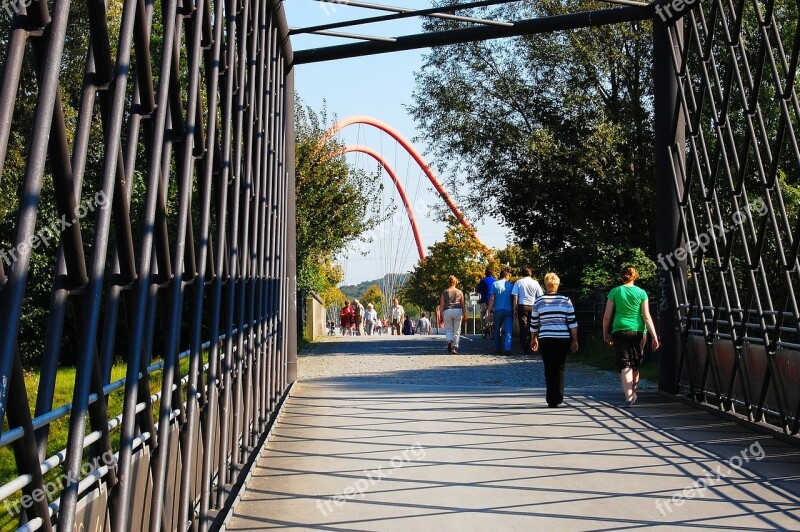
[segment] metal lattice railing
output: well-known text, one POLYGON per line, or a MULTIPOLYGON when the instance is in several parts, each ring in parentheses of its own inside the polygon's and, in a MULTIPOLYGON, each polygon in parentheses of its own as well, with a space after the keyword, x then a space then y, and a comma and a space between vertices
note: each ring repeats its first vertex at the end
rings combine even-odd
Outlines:
POLYGON ((0 500, 14 515, 10 524, 30 530, 163 530, 208 529, 263 436, 295 374, 294 93, 288 30, 279 0, 88 0, 84 5, 58 0, 51 2, 16 2, 0 42, 3 57, 0 96, 0 184, 6 185, 0 216, 0 417, 8 419, 0 440, 0 461, 17 465, 13 475, 0 488, 0 500), (32 335, 20 331, 44 291, 49 300, 32 335), (36 381, 25 374, 23 360, 39 368, 33 406, 25 387, 36 381), (67 385, 72 403, 54 404, 58 388, 67 385), (53 434, 59 422, 69 427, 63 449, 53 434), (58 369, 66 360, 74 363, 74 373, 58 369))
POLYGON ((771 0, 711 0, 700 3, 669 30, 673 75, 677 76, 677 101, 670 158, 679 215, 673 254, 658 256, 663 268, 670 270, 672 304, 678 309, 683 342, 679 374, 683 387, 699 400, 707 400, 760 421, 764 419, 788 432, 797 433, 800 420, 800 314, 796 294, 799 273, 800 221, 800 153, 797 134, 800 126, 800 106, 796 92, 800 34, 797 3, 771 0))

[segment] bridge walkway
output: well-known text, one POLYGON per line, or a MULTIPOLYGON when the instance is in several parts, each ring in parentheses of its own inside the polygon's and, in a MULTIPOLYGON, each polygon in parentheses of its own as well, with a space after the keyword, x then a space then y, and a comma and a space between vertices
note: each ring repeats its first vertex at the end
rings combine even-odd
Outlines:
POLYGON ((326 341, 299 360, 302 381, 296 384, 227 526, 228 530, 302 529, 307 530, 531 530, 557 527, 562 530, 615 530, 644 527, 746 530, 800 529, 800 448, 657 394, 656 390, 644 390, 632 409, 623 408, 613 375, 571 364, 567 370, 567 397, 562 408, 548 409, 536 377, 542 370, 540 360, 479 354, 485 346, 477 339, 458 357, 439 353, 441 338, 354 339, 326 341), (453 377, 465 385, 452 385, 453 377))

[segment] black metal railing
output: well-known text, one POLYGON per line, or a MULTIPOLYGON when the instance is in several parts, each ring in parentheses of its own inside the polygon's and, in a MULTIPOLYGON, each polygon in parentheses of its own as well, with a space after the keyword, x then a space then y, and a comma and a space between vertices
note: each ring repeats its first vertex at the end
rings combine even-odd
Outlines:
POLYGON ((800 279, 797 182, 800 177, 800 151, 797 144, 800 109, 796 90, 800 49, 800 21, 797 3, 743 0, 734 2, 714 0, 697 3, 680 21, 668 26, 669 70, 675 81, 671 139, 667 159, 674 197, 678 207, 671 256, 662 256, 662 265, 669 270, 664 304, 676 308, 681 339, 679 378, 682 389, 700 401, 706 401, 796 434, 800 428, 800 376, 796 369, 800 359, 800 311, 795 293, 800 279))
POLYGON ((1 22, 0 133, 0 258, 0 418, 8 421, 0 437, 0 501, 7 513, 0 526, 30 530, 208 530, 261 441, 295 375, 294 95, 291 46, 280 0, 89 0, 84 4, 56 1, 14 2, 14 15, 1 22), (70 404, 54 404, 67 392, 70 404))

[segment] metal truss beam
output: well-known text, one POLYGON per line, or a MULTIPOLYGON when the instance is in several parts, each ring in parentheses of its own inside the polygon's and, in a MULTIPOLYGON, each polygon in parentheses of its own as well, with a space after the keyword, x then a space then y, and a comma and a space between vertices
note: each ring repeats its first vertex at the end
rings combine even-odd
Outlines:
POLYGON ((297 65, 391 52, 488 40, 492 39, 575 29, 651 19, 654 11, 648 7, 623 7, 530 19, 515 22, 509 27, 485 26, 403 36, 397 37, 396 41, 388 43, 382 42, 357 43, 295 51, 293 64, 297 65))
MULTIPOLYGON (((425 9, 418 9, 390 8, 386 6, 380 6, 385 10, 393 11, 393 15, 386 15, 349 20, 316 26, 310 26, 306 28, 299 28, 289 31, 290 35, 300 35, 306 33, 313 33, 317 31, 330 30, 352 26, 359 26, 363 24, 371 24, 415 17, 425 17, 440 18, 452 20, 462 20, 468 22, 501 26, 510 26, 509 22, 481 19, 476 19, 469 17, 457 17, 441 12, 445 11, 454 11, 479 7, 486 7, 517 2, 521 0, 484 0, 480 2, 472 2, 450 6, 425 9)), ((379 9, 373 5, 372 9, 379 9)), ((354 5, 349 3, 345 5, 354 5)))

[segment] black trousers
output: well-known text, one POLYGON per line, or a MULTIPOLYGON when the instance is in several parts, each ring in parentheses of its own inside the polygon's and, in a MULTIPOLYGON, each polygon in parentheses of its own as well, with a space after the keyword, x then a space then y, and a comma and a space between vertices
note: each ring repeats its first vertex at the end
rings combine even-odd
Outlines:
POLYGON ((531 346, 531 337, 530 326, 532 305, 517 305, 517 317, 519 325, 519 336, 522 347, 523 354, 528 354, 532 353, 531 346))
POLYGON ((562 403, 564 398, 564 374, 566 357, 570 350, 571 346, 571 338, 539 338, 539 350, 542 355, 544 366, 546 385, 546 399, 549 406, 555 406, 562 403))

